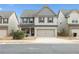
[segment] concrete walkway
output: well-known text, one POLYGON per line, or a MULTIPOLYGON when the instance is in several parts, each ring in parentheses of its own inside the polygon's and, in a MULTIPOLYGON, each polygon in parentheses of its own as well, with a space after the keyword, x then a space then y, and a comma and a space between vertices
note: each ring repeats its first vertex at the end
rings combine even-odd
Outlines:
POLYGON ((72 44, 79 44, 79 40, 76 40, 72 39, 74 40, 70 40, 63 38, 49 38, 45 37, 47 38, 43 37, 38 38, 40 37, 36 38, 32 40, 33 39, 27 40, 0 40, 0 44, 40 44, 38 43, 45 44, 67 44, 65 43, 72 44))

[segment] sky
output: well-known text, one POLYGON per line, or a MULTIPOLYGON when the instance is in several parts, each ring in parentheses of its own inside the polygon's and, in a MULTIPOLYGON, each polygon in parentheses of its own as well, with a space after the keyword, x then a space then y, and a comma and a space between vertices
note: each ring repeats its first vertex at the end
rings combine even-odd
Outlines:
MULTIPOLYGON (((0 4, 0 11, 15 11, 18 16, 20 16, 20 15, 23 11, 24 10, 40 10, 45 4, 0 4)), ((45 5, 49 5, 47 6, 52 9, 55 13, 59 13, 57 12, 62 9, 70 10, 74 9, 75 10, 79 10, 79 4, 47 4, 45 5)))

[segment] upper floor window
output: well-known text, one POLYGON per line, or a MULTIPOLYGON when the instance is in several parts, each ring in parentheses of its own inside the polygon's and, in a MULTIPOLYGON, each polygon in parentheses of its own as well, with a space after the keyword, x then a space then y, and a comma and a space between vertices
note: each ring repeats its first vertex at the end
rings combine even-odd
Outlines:
POLYGON ((8 18, 4 18, 3 21, 3 23, 8 23, 8 18))
POLYGON ((0 23, 2 23, 2 17, 0 15, 0 23))
POLYGON ((77 23, 78 23, 78 20, 74 21, 77 23))
POLYGON ((48 17, 48 23, 53 23, 53 18, 52 17, 48 17))
POLYGON ((62 24, 62 22, 59 23, 62 24))
POLYGON ((44 17, 39 17, 39 23, 44 23, 44 17))
POLYGON ((23 18, 23 21, 22 19, 23 23, 34 23, 34 17, 25 17, 27 18, 23 18))
POLYGON ((72 20, 72 23, 78 23, 78 20, 72 20))
POLYGON ((27 23, 29 21, 25 18, 23 18, 23 23, 27 23))
POLYGON ((74 23, 74 20, 72 20, 72 23, 74 23))
POLYGON ((29 23, 34 23, 34 17, 30 17, 32 18, 29 18, 29 23))

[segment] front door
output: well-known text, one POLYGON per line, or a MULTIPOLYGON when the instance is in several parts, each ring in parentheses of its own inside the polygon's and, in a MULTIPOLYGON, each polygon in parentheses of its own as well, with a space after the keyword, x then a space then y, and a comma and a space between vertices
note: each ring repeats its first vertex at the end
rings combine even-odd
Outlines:
POLYGON ((31 28, 31 36, 34 36, 34 28, 31 28))
POLYGON ((73 33, 73 37, 76 37, 77 35, 77 33, 73 33))

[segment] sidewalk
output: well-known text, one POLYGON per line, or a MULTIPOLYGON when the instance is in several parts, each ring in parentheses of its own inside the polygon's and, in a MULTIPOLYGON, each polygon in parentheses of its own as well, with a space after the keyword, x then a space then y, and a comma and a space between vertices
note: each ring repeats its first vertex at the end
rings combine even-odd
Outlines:
POLYGON ((79 44, 79 40, 70 40, 59 38, 36 38, 30 37, 29 39, 29 36, 27 40, 26 38, 22 40, 0 40, 0 44, 37 44, 35 43, 40 44, 40 43, 43 44, 79 44))
POLYGON ((19 39, 15 40, 17 39, 12 39, 12 37, 8 37, 2 38, 0 36, 0 44, 28 44, 33 42, 36 38, 34 37, 26 37, 23 39, 19 39))

